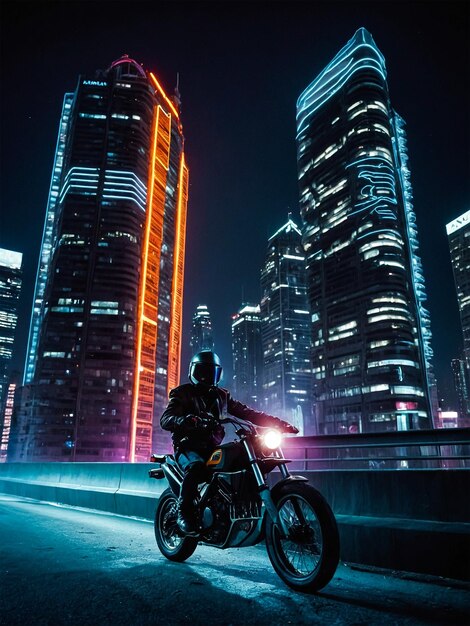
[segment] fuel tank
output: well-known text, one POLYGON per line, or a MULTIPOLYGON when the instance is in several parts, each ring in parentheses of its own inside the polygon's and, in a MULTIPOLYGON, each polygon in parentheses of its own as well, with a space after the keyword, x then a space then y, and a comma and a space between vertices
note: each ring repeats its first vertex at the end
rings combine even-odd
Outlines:
POLYGON ((244 446, 241 442, 229 442, 216 448, 211 455, 206 464, 209 470, 220 472, 232 472, 239 471, 246 468, 248 464, 246 450, 244 446))

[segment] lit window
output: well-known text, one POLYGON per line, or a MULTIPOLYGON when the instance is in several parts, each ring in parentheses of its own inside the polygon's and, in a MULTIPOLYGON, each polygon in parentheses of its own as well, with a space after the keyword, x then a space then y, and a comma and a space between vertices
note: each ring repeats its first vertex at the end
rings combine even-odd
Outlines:
POLYGON ((367 364, 367 368, 373 368, 386 366, 390 365, 407 366, 412 367, 419 368, 419 364, 414 361, 406 359, 385 359, 378 361, 372 361, 367 364))
POLYGON ((106 119, 106 115, 102 114, 86 113, 79 113, 79 117, 83 118, 92 119, 106 119))

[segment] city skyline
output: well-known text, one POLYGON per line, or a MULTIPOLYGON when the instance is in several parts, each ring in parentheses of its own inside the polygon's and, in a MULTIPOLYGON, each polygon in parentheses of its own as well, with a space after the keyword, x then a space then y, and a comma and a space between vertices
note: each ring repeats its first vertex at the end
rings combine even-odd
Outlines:
MULTIPOLYGON (((163 42, 154 49, 147 37, 104 35, 110 51, 100 42, 102 67, 110 56, 120 56, 124 51, 160 69, 168 87, 180 70, 185 132, 195 181, 191 192, 184 321, 185 337, 189 335, 191 313, 198 301, 206 301, 213 315, 216 342, 228 376, 230 372, 230 316, 238 309, 242 287, 248 302, 259 299, 258 270, 263 258, 265 236, 284 220, 288 207, 298 219, 298 196, 295 169, 295 103, 297 95, 362 24, 370 31, 387 59, 394 104, 407 121, 410 159, 425 278, 427 282, 437 370, 441 393, 445 379, 452 382, 450 362, 459 349, 457 302, 452 301, 450 261, 446 247, 445 224, 466 210, 464 174, 467 166, 465 124, 468 114, 463 35, 465 30, 462 8, 452 3, 424 14, 415 6, 404 18, 392 16, 389 26, 382 24, 383 7, 362 4, 354 13, 342 4, 341 18, 327 37, 321 34, 321 23, 326 27, 331 11, 317 8, 317 15, 298 4, 295 10, 282 4, 268 7, 266 17, 259 4, 245 26, 247 51, 239 54, 234 35, 241 16, 231 25, 224 18, 220 34, 211 18, 207 24, 208 44, 196 46, 192 57, 187 52, 194 41, 190 26, 195 11, 185 4, 180 26, 185 37, 181 49, 168 52, 163 42), (307 28, 294 19, 297 12, 315 24, 316 43, 307 44, 300 35, 307 28), (440 85, 428 95, 446 120, 444 130, 424 104, 428 85, 440 85), (212 85, 216 102, 210 106, 210 124, 201 122, 202 101, 207 108, 207 86, 212 85), (235 135, 244 124, 253 147, 243 148, 235 135), (460 69, 461 81, 454 81, 445 72, 450 60, 460 69), (288 64, 274 48, 277 35, 288 52, 288 64), (280 85, 279 90, 262 70, 268 62, 280 85), (261 38, 265 50, 258 48, 259 27, 265 17, 266 29, 261 38), (241 235, 241 222, 248 220, 253 227, 241 235), (445 113, 448 100, 455 104, 451 118, 445 113), (256 128, 246 116, 250 110, 258 120, 256 128), (399 31, 401 50, 393 46, 399 31), (300 42, 293 51, 287 44, 294 40, 300 42), (418 78, 423 89, 411 90, 418 78), (411 56, 415 61, 410 69, 406 62, 411 56), (217 60, 211 54, 211 49, 219 51, 217 60), (443 181, 429 189, 429 182, 443 181), (289 28, 280 29, 283 19, 289 28), (431 152, 442 154, 438 160, 431 152)), ((2 245, 25 252, 25 281, 16 362, 23 363, 25 354, 25 312, 32 303, 31 276, 37 264, 41 224, 44 217, 45 195, 51 167, 53 147, 39 159, 32 157, 40 144, 54 145, 56 131, 51 129, 56 122, 60 105, 57 91, 72 90, 76 67, 85 74, 96 48, 104 16, 98 11, 92 24, 81 18, 78 22, 91 36, 90 51, 66 52, 63 60, 56 57, 56 44, 49 42, 40 59, 28 59, 28 63, 56 67, 67 64, 71 70, 54 77, 33 75, 35 86, 26 107, 13 92, 4 107, 9 127, 3 134, 2 149, 13 158, 6 160, 3 207, 9 207, 2 220, 2 245), (22 161, 17 158, 22 135, 32 147, 22 161), (28 189, 19 201, 17 190, 31 170, 28 189), (26 164, 14 170, 13 162, 26 164)), ((13 73, 25 65, 28 50, 21 51, 15 42, 14 9, 10 7, 6 15, 10 30, 5 41, 4 76, 13 85, 13 73)), ((19 21, 23 30, 32 28, 34 11, 19 21)), ((130 31, 145 30, 144 22, 132 17, 130 31)), ((189 342, 183 339, 183 375, 186 370, 189 342)), ((64 25, 74 15, 74 3, 63 14, 64 25)), ((208 7, 202 3, 201 19, 209 15, 208 7)), ((123 34, 114 16, 110 21, 123 34)), ((47 20, 47 8, 39 19, 47 20)))

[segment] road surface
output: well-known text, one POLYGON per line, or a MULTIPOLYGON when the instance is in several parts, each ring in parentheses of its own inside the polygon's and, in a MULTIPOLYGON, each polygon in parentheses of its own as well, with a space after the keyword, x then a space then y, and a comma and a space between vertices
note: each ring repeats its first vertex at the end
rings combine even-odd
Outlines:
POLYGON ((51 625, 94 626, 188 625, 255 626, 298 625, 398 625, 402 626, 470 624, 469 593, 464 584, 424 577, 358 570, 341 564, 332 582, 316 596, 297 593, 285 586, 272 569, 263 545, 244 549, 221 550, 200 546, 186 564, 172 563, 159 554, 154 540, 153 527, 149 522, 44 503, 14 496, 0 494, 0 624, 7 626, 51 625))

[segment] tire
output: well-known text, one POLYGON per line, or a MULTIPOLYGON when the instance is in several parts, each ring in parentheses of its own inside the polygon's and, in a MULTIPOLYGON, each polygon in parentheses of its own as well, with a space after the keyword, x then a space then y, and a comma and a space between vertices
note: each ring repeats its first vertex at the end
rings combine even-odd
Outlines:
POLYGON ((154 527, 156 542, 162 554, 168 559, 172 561, 182 562, 189 558, 194 552, 198 543, 198 539, 191 537, 183 537, 180 532, 176 524, 177 512, 177 499, 171 489, 167 489, 161 495, 156 509, 154 527))
POLYGON ((283 485, 274 495, 274 502, 290 531, 290 538, 282 539, 278 526, 274 524, 270 516, 266 515, 266 547, 270 561, 277 574, 287 585, 296 590, 310 593, 320 590, 330 582, 336 570, 339 560, 339 536, 335 517, 329 505, 320 493, 310 485, 301 482, 283 485), (301 523, 293 505, 302 511, 306 523, 301 523))

